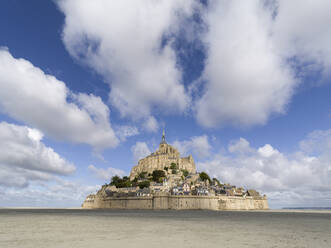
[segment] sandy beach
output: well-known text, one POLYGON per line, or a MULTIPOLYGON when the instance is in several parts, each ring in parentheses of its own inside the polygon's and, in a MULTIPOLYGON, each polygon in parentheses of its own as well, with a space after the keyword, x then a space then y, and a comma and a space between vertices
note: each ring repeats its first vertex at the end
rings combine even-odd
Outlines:
POLYGON ((46 247, 51 248, 59 247, 63 248, 70 247, 159 247, 275 247, 331 247, 331 211, 299 210, 282 210, 260 211, 227 211, 223 212, 203 211, 173 211, 103 210, 59 209, 17 209, 0 209, 0 247, 4 248, 11 247, 46 247))

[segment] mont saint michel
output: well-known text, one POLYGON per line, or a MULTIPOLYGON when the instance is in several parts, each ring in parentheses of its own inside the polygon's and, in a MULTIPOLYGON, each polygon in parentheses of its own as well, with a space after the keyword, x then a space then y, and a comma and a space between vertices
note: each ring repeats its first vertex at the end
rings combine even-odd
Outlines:
POLYGON ((82 205, 82 208, 89 209, 102 209, 106 208, 115 209, 160 209, 191 210, 197 209, 212 210, 264 210, 269 209, 266 195, 262 196, 255 190, 222 183, 216 178, 211 179, 207 173, 203 172, 197 172, 196 166, 192 156, 182 157, 177 149, 167 143, 164 131, 159 145, 159 149, 139 161, 137 165, 132 168, 129 177, 125 176, 121 178, 118 176, 111 177, 111 183, 103 185, 97 193, 88 195, 82 205))

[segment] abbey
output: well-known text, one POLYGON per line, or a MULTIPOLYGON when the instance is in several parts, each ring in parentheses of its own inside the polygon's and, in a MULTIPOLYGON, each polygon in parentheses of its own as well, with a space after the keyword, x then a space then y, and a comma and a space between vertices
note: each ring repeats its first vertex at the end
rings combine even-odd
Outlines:
POLYGON ((153 173, 154 170, 163 170, 166 168, 170 168, 172 164, 176 164, 178 170, 186 170, 190 174, 196 174, 196 167, 192 156, 190 155, 187 157, 180 157, 180 154, 177 149, 166 143, 164 130, 163 132, 162 140, 159 146, 159 149, 143 159, 139 160, 138 165, 134 166, 131 171, 130 176, 131 181, 136 177, 142 172, 145 172, 149 174, 153 173))

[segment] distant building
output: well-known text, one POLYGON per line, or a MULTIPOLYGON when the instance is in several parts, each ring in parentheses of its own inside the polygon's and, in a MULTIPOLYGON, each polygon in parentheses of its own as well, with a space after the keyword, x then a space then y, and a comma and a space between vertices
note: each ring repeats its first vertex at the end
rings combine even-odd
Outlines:
POLYGON ((209 195, 209 190, 208 188, 204 186, 199 186, 201 187, 196 187, 196 194, 198 195, 205 196, 209 195))
POLYGON ((191 191, 191 188, 189 184, 188 183, 184 183, 182 186, 183 190, 183 194, 185 195, 189 195, 191 191))
POLYGON ((177 149, 168 144, 165 139, 165 134, 163 131, 162 139, 158 150, 143 159, 139 160, 138 165, 133 167, 130 174, 130 180, 132 180, 142 172, 153 173, 154 170, 162 170, 166 167, 170 168, 172 164, 176 165, 178 171, 182 170, 186 170, 190 173, 195 174, 196 172, 196 167, 192 156, 190 155, 187 157, 181 157, 177 149))
POLYGON ((258 197, 261 195, 255 190, 249 189, 251 190, 247 190, 247 195, 249 196, 258 197))
POLYGON ((177 150, 173 147, 167 144, 165 140, 165 134, 163 133, 161 142, 157 151, 144 158, 139 161, 137 166, 133 167, 131 171, 130 178, 126 177, 122 179, 124 183, 116 184, 119 187, 123 185, 148 186, 142 189, 136 187, 116 188, 115 186, 104 184, 96 194, 88 195, 82 206, 85 208, 114 208, 163 209, 205 209, 220 210, 243 209, 268 209, 268 204, 266 196, 261 197, 259 193, 255 190, 246 190, 242 187, 238 188, 236 186, 228 184, 220 184, 216 179, 210 183, 208 179, 204 181, 200 178, 200 174, 196 172, 196 168, 192 156, 182 158, 177 150), (187 172, 183 170, 188 170, 188 174, 185 178, 187 172), (157 172, 154 170, 163 170, 157 172))
POLYGON ((136 191, 136 196, 142 197, 147 196, 151 196, 152 194, 151 190, 148 188, 142 188, 144 189, 140 189, 136 191))

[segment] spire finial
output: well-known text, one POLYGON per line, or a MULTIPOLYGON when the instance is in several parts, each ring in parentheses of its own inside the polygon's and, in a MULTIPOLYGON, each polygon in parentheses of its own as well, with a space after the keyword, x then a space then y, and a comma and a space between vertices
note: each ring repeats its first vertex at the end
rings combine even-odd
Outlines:
POLYGON ((166 143, 165 138, 165 129, 163 127, 162 139, 162 143, 166 143))

